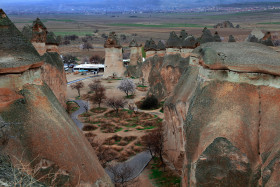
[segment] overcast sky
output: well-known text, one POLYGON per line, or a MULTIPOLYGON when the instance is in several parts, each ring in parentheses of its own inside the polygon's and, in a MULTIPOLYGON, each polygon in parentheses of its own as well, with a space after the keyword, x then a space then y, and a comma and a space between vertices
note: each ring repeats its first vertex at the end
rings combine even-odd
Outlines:
POLYGON ((10 6, 19 8, 21 6, 33 6, 38 8, 38 6, 43 6, 47 4, 54 6, 60 5, 61 6, 86 6, 99 8, 103 8, 115 6, 119 6, 131 8, 137 8, 145 6, 164 7, 187 7, 189 8, 193 6, 201 6, 206 5, 204 6, 223 4, 234 3, 257 2, 280 2, 280 0, 139 0, 141 1, 135 0, 0 0, 0 8, 4 8, 10 6))

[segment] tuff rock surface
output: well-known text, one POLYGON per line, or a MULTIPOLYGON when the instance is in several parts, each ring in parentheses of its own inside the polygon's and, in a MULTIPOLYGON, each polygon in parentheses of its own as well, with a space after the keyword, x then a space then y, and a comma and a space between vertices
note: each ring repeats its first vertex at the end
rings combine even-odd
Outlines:
POLYGON ((2 10, 0 10, 0 65, 1 69, 0 74, 0 121, 2 128, 7 134, 8 139, 5 143, 5 147, 1 151, 10 157, 14 165, 20 164, 24 164, 28 165, 38 179, 41 178, 43 183, 47 184, 47 186, 55 185, 60 186, 112 186, 110 179, 100 165, 93 149, 82 133, 76 126, 59 102, 57 98, 64 97, 63 92, 56 97, 53 93, 59 93, 63 89, 65 82, 59 77, 52 79, 53 74, 59 74, 63 76, 63 65, 57 62, 57 54, 46 53, 44 57, 41 57, 31 43, 20 33, 2 10))
POLYGON ((271 186, 275 187, 280 185, 279 175, 280 171, 280 128, 279 117, 280 106, 279 102, 280 94, 280 78, 279 74, 280 61, 279 54, 270 48, 260 44, 252 43, 215 43, 203 44, 194 50, 184 65, 180 66, 180 60, 171 55, 167 55, 163 58, 151 58, 143 67, 142 71, 145 79, 149 81, 151 87, 150 92, 161 98, 166 95, 164 107, 165 120, 164 125, 167 139, 165 146, 167 158, 174 166, 178 172, 182 174, 183 182, 182 186, 262 186, 271 186), (176 81, 166 81, 171 78, 176 81), (166 71, 169 67, 171 71, 166 71))

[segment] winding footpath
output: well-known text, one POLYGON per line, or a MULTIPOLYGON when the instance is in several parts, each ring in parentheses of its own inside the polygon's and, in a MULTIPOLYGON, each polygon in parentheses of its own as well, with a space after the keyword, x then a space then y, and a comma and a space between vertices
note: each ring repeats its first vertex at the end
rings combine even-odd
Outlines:
MULTIPOLYGON (((143 152, 139 153, 133 157, 126 161, 122 163, 120 163, 113 167, 117 168, 117 170, 121 171, 122 169, 123 168, 128 166, 128 167, 132 169, 132 174, 127 178, 123 180, 128 181, 129 181, 137 177, 138 177, 148 164, 151 161, 152 157, 148 150, 143 152)), ((85 105, 86 107, 86 101, 80 100, 72 100, 75 102, 79 105, 80 108, 78 110, 71 114, 71 117, 78 127, 78 128, 82 130, 83 126, 83 124, 78 118, 79 115, 86 112, 85 105)), ((113 173, 108 170, 110 169, 106 168, 105 169, 106 172, 114 182, 115 177, 113 173)))

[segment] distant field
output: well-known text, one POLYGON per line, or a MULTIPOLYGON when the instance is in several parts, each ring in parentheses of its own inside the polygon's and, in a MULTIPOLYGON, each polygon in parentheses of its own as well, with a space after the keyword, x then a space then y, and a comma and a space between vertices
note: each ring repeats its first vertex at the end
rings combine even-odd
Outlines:
POLYGON ((206 26, 195 24, 157 24, 159 25, 153 24, 131 24, 121 23, 117 23, 115 24, 108 24, 111 26, 116 26, 133 27, 141 27, 158 28, 163 28, 180 27, 204 27, 206 26))
POLYGON ((265 22, 261 23, 256 23, 258 24, 262 24, 267 25, 271 24, 272 25, 279 25, 280 23, 280 22, 265 22))
POLYGON ((70 35, 85 36, 88 34, 92 34, 94 32, 92 31, 52 31, 56 34, 54 35, 61 36, 70 35))
POLYGON ((74 20, 70 19, 41 19, 42 22, 54 21, 57 22, 74 22, 74 20))

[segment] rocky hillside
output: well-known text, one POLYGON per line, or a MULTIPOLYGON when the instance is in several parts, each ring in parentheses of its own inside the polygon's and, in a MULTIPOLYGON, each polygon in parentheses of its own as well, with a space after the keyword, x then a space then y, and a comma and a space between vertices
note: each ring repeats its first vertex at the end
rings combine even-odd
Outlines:
MULTIPOLYGON (((52 89, 47 85, 48 73, 53 76, 52 72, 43 72, 48 70, 57 69, 56 73, 60 73, 59 67, 55 67, 50 59, 54 60, 56 58, 52 56, 44 58, 40 56, 30 42, 26 40, 2 10, 0 10, 0 113, 2 130, 6 133, 6 140, 0 141, 6 146, 1 151, 8 155, 12 160, 13 164, 17 165, 19 163, 29 166, 36 179, 41 179, 46 185, 67 186, 87 185, 96 186, 112 186, 111 181, 99 163, 94 151, 89 143, 67 114, 55 95, 52 89)), ((59 92, 59 89, 55 91, 59 92)))
MULTIPOLYGON (((153 62, 153 67, 159 66, 159 68, 151 68, 148 79, 151 86, 151 92, 162 98, 166 97, 164 109, 165 123, 165 129, 167 133, 167 141, 165 147, 168 160, 172 162, 178 171, 182 173, 183 181, 183 186, 279 186, 280 182, 279 177, 280 169, 279 165, 280 159, 280 118, 279 114, 280 108, 279 100, 280 96, 280 68, 280 54, 270 48, 260 44, 243 42, 245 43, 206 43, 195 49, 189 58, 179 60, 173 55, 166 56, 158 61, 153 62), (170 65, 165 66, 163 62, 167 61, 171 59, 170 65), (173 66, 185 61, 183 66, 173 66), (161 82, 160 91, 152 91, 158 89, 159 82, 161 82), (163 81, 171 78, 177 81, 163 81), (157 81, 159 76, 161 81, 157 81)), ((156 56, 152 59, 148 59, 145 63, 156 60, 156 56)), ((144 68, 142 73, 147 72, 148 68, 144 68)))

